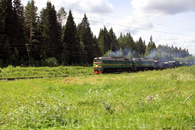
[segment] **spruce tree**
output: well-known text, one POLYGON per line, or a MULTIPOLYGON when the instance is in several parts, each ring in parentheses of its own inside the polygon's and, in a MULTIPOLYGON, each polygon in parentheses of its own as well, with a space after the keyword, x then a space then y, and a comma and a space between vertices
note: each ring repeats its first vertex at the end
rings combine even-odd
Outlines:
POLYGON ((145 54, 145 47, 146 49, 145 40, 144 42, 140 36, 139 41, 136 42, 136 50, 139 55, 142 56, 145 54))
POLYGON ((63 64, 68 65, 72 65, 81 63, 80 62, 80 57, 81 59, 80 52, 80 45, 78 41, 76 26, 76 25, 73 18, 71 11, 70 9, 69 14, 69 16, 68 16, 66 24, 63 31, 62 38, 63 47, 62 50, 62 54, 63 64))
POLYGON ((98 45, 100 46, 100 50, 102 56, 103 55, 109 50, 111 50, 111 39, 107 29, 106 28, 105 26, 104 29, 100 29, 98 40, 98 45))
POLYGON ((109 50, 111 50, 111 39, 108 31, 106 27, 104 25, 104 31, 103 29, 104 37, 104 54, 109 50))
POLYGON ((126 36, 123 36, 121 32, 120 35, 118 39, 118 42, 119 48, 117 49, 121 48, 122 50, 126 48, 126 41, 125 43, 126 36))
POLYGON ((100 56, 103 56, 105 51, 104 50, 104 42, 105 44, 104 38, 104 34, 103 29, 100 29, 98 40, 97 40, 99 48, 100 48, 100 56))
MULTIPOLYGON (((0 5, 0 48, 2 48, 0 51, 1 57, 0 55, 0 59, 3 59, 4 65, 5 66, 12 64, 11 57, 16 51, 19 56, 14 60, 18 61, 21 61, 23 57, 25 57, 24 52, 25 54, 25 40, 24 25, 23 8, 21 5, 21 4, 20 0, 14 0, 12 3, 12 0, 1 0, 0 5)), ((14 62, 14 65, 19 65, 22 63, 20 62, 14 62)))
POLYGON ((12 30, 14 26, 13 21, 13 19, 12 0, 1 0, 0 5, 0 49, 1 47, 0 52, 0 59, 2 59, 2 66, 7 61, 7 65, 9 65, 9 61, 6 60, 8 60, 11 54, 11 48, 10 44, 11 40, 12 39, 14 35, 13 36, 12 30))
POLYGON ((80 43, 83 47, 82 54, 83 58, 84 56, 83 61, 85 63, 90 63, 88 64, 92 63, 94 57, 93 54, 93 35, 91 31, 90 25, 87 17, 85 13, 84 16, 84 17, 82 21, 78 26, 78 34, 80 43))
POLYGON ((54 58, 59 59, 60 41, 61 40, 59 30, 60 29, 57 22, 57 17, 54 5, 51 4, 51 2, 47 2, 47 5, 45 9, 42 9, 41 14, 41 21, 43 30, 42 35, 42 55, 43 59, 45 59, 49 57, 56 57, 54 58))
MULTIPOLYGON (((14 17, 15 29, 14 33, 15 33, 14 37, 15 37, 14 41, 14 45, 11 47, 14 48, 14 49, 12 53, 18 54, 18 59, 16 59, 18 62, 17 66, 18 65, 25 64, 24 61, 25 60, 27 60, 25 44, 27 43, 25 29, 25 22, 24 11, 24 7, 22 5, 20 0, 14 0, 13 3, 14 3, 13 5, 14 15, 13 13, 14 17)), ((15 64, 17 63, 15 62, 14 62, 15 64)))
POLYGON ((153 43, 153 39, 151 35, 150 40, 147 46, 146 45, 146 50, 145 54, 146 56, 149 55, 152 50, 156 49, 156 46, 154 42, 153 43))
POLYGON ((126 41, 125 39, 127 48, 133 51, 136 49, 134 40, 133 39, 130 33, 130 32, 126 34, 126 41))
POLYGON ((130 33, 131 32, 127 33, 127 34, 123 36, 121 32, 119 39, 118 37, 118 43, 121 49, 126 49, 124 48, 134 51, 136 50, 136 46, 134 41, 130 33))
POLYGON ((94 36, 93 39, 93 49, 94 55, 93 53, 94 58, 97 57, 101 56, 100 49, 100 48, 98 44, 96 36, 94 36))
POLYGON ((117 39, 115 33, 114 34, 112 27, 109 31, 110 43, 111 41, 110 45, 111 43, 110 50, 112 51, 116 51, 118 47, 118 44, 117 39))

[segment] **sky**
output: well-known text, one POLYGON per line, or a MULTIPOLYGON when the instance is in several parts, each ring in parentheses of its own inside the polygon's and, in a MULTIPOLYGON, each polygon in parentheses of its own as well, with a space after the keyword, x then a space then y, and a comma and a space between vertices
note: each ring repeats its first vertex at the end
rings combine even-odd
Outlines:
MULTIPOLYGON (((55 7, 57 12, 61 7, 64 7, 67 14, 71 10, 73 14, 74 20, 77 25, 81 22, 85 12, 89 21, 92 32, 98 37, 99 32, 101 27, 102 28, 105 26, 108 30, 112 27, 117 37, 119 37, 121 32, 124 36, 128 31, 136 42, 140 37, 148 44, 151 35, 156 45, 165 45, 172 46, 184 49, 188 49, 189 53, 195 56, 195 8, 195 0, 49 0, 55 7)), ((35 6, 37 6, 39 10, 38 12, 43 8, 45 8, 48 0, 35 0, 35 6)), ((21 0, 22 4, 26 7, 28 0, 21 0)), ((67 22, 64 20, 64 24, 67 22)))

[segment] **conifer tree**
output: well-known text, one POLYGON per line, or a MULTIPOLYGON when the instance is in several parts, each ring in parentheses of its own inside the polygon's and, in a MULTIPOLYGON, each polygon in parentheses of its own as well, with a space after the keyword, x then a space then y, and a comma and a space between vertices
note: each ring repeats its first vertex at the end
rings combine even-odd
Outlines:
POLYGON ((58 21, 60 24, 61 25, 63 20, 66 18, 67 13, 64 8, 65 7, 61 7, 57 14, 57 17, 58 21))
POLYGON ((60 42, 61 38, 60 37, 59 29, 60 29, 57 22, 57 17, 54 5, 51 4, 51 2, 47 2, 47 7, 41 11, 41 21, 43 30, 42 35, 42 51, 43 59, 45 59, 49 57, 54 57, 58 59, 60 54, 59 55, 60 42))
POLYGON ((104 34, 103 29, 100 29, 99 36, 97 40, 99 48, 100 48, 100 56, 104 55, 104 51, 105 53, 104 48, 104 42, 105 44, 104 38, 104 34))
MULTIPOLYGON (((14 24, 15 26, 14 35, 15 33, 14 38, 15 36, 14 41, 14 45, 12 47, 12 53, 18 54, 18 59, 14 59, 16 60, 18 64, 17 65, 25 64, 23 60, 23 59, 27 59, 26 52, 25 44, 27 43, 25 29, 25 24, 24 20, 25 22, 24 11, 24 7, 22 5, 20 0, 14 0, 13 3, 13 8, 14 14, 13 12, 14 18, 14 24)), ((15 64, 17 63, 15 62, 14 62, 15 64)))
POLYGON ((119 48, 117 49, 122 48, 120 49, 125 49, 126 45, 125 40, 125 35, 124 37, 122 33, 120 33, 120 35, 118 39, 119 48))
POLYGON ((100 29, 98 40, 98 45, 100 46, 100 50, 102 56, 103 55, 109 50, 111 50, 111 39, 107 30, 105 26, 104 29, 100 29))
POLYGON ((130 33, 130 32, 126 34, 126 41, 125 39, 127 47, 127 48, 133 51, 136 50, 135 43, 130 33))
POLYGON ((134 41, 132 37, 131 36, 130 32, 128 33, 127 34, 123 36, 121 32, 119 39, 118 37, 118 43, 121 49, 125 49, 125 48, 133 51, 136 50, 135 42, 134 41))
POLYGON ((80 62, 80 45, 78 41, 76 26, 76 25, 73 18, 71 11, 70 9, 69 14, 69 16, 68 16, 66 24, 63 31, 62 38, 63 47, 62 50, 62 54, 63 64, 68 65, 79 64, 80 62))
POLYGON ((146 56, 149 55, 152 50, 156 49, 156 46, 154 42, 153 43, 153 39, 151 35, 150 40, 147 46, 146 45, 146 50, 145 54, 146 56))
POLYGON ((37 12, 37 7, 33 4, 35 4, 34 1, 35 0, 31 0, 31 3, 30 1, 28 2, 26 7, 25 8, 25 16, 27 29, 27 33, 29 37, 30 41, 30 47, 31 47, 34 34, 35 34, 36 29, 35 24, 36 24, 35 20, 36 22, 37 12))
POLYGON ((67 19, 66 18, 67 13, 64 8, 65 7, 61 7, 58 12, 57 14, 57 18, 59 29, 60 39, 60 43, 59 52, 61 55, 62 49, 62 36, 63 27, 62 23, 63 25, 63 20, 67 19))
POLYGON ((104 31, 103 29, 104 37, 104 54, 109 50, 111 50, 111 39, 108 31, 106 27, 104 25, 104 31))
POLYGON ((110 50, 112 51, 116 51, 118 47, 118 44, 117 39, 115 33, 114 34, 112 27, 109 31, 110 43, 111 41, 110 45, 111 43, 110 50))
POLYGON ((139 41, 136 42, 136 49, 138 50, 136 50, 139 55, 143 56, 145 53, 145 47, 146 49, 145 40, 144 42, 140 36, 139 41))
POLYGON ((93 50, 94 54, 93 55, 94 57, 98 57, 101 56, 100 48, 99 48, 96 36, 94 36, 93 39, 93 50))
POLYGON ((90 63, 88 64, 92 63, 94 57, 93 54, 93 35, 91 31, 90 25, 87 17, 85 13, 84 16, 84 17, 82 21, 78 26, 78 34, 80 42, 80 43, 83 47, 82 54, 83 59, 82 57, 84 63, 90 63))
MULTIPOLYGON (((25 40, 24 25, 23 8, 21 5, 21 4, 20 0, 14 0, 12 3, 12 0, 1 0, 0 5, 0 43, 0 48, 3 48, 0 51, 0 59, 3 59, 4 65, 5 66, 12 64, 11 59, 13 59, 14 58, 10 58, 13 53, 14 55, 15 50, 18 52, 19 56, 14 60, 18 61, 22 60, 21 59, 24 55, 25 40)), ((14 65, 20 65, 20 62, 17 62, 19 63, 14 65)))

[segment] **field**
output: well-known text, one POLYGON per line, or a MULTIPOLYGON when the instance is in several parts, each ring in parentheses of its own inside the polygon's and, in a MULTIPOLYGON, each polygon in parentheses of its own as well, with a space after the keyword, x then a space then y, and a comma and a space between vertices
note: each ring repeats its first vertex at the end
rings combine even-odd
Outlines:
POLYGON ((66 77, 70 75, 80 75, 84 74, 86 75, 93 74, 92 69, 91 67, 86 67, 76 66, 72 67, 70 66, 62 67, 64 66, 54 67, 15 67, 9 66, 3 69, 0 69, 0 79, 4 79, 21 78, 35 78, 58 77, 66 77))
POLYGON ((9 67, 1 70, 2 78, 11 78, 16 72, 17 77, 31 77, 36 76, 38 77, 42 70, 43 76, 42 78, 34 79, 21 79, 12 81, 6 80, 0 80, 0 129, 61 129, 65 128, 74 129, 155 129, 195 129, 195 66, 190 67, 183 67, 172 69, 168 69, 160 71, 148 71, 132 73, 108 74, 102 74, 96 75, 92 74, 92 67, 85 67, 78 69, 80 67, 69 67, 43 68, 36 72, 38 75, 31 73, 37 68, 25 68, 27 71, 20 71, 24 68, 17 68, 9 67))

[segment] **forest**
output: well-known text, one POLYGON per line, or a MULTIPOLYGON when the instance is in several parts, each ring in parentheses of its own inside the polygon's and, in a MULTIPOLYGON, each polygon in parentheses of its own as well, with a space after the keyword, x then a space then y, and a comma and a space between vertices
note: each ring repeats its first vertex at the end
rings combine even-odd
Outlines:
POLYGON ((92 65, 94 57, 105 56, 124 56, 129 58, 136 57, 142 57, 151 58, 157 60, 170 60, 191 61, 195 61, 195 57, 189 54, 188 50, 176 47, 165 45, 156 46, 151 35, 149 43, 146 43, 141 37, 136 42, 131 35, 131 33, 122 34, 117 38, 112 28, 108 29, 105 27, 99 31, 98 37, 95 36, 91 30, 89 21, 85 13, 81 22, 77 26, 74 20, 71 10, 67 13, 62 6, 57 12, 54 5, 48 1, 45 8, 38 12, 38 9, 35 5, 34 0, 29 1, 26 6, 22 5, 20 0, 0 0, 0 67, 6 67, 10 65, 15 66, 46 66, 71 65, 88 66, 92 65), (64 26, 62 20, 67 20, 64 26))

